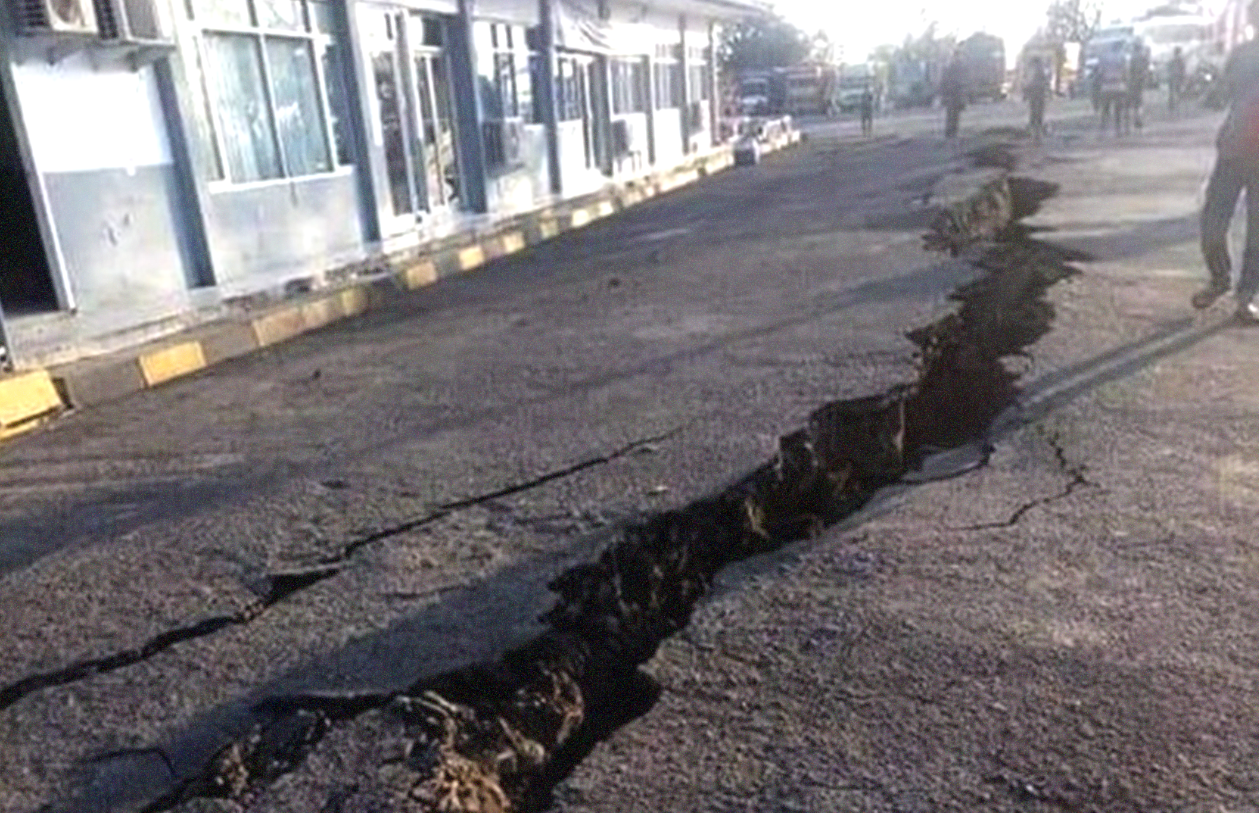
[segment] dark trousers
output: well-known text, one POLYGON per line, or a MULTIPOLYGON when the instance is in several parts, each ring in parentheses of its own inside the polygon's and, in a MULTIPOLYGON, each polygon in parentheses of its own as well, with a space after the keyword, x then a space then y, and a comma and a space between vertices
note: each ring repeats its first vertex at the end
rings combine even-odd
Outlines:
POLYGON ((1208 183, 1205 203, 1201 217, 1201 240, 1203 255, 1213 282, 1227 287, 1231 280, 1231 262, 1228 248, 1227 233, 1242 190, 1246 191, 1247 210, 1246 241, 1241 270, 1235 293, 1239 303, 1249 303, 1259 291, 1259 159, 1218 158, 1208 183))
POLYGON ((953 104, 947 104, 946 109, 945 138, 955 138, 958 134, 961 113, 963 109, 961 105, 953 104))
POLYGON ((1031 131, 1034 136, 1040 136, 1044 131, 1044 117, 1046 106, 1046 102, 1045 98, 1033 97, 1029 100, 1029 126, 1031 131))

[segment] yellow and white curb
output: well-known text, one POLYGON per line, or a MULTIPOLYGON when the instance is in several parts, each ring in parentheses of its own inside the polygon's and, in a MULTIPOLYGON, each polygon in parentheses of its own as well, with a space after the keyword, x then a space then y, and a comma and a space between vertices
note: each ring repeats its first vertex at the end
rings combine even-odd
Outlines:
POLYGON ((694 159, 690 165, 631 182, 596 199, 567 208, 546 209, 516 220, 459 248, 386 260, 394 269, 389 278, 363 282, 299 302, 285 303, 249 319, 231 319, 189 330, 188 334, 107 357, 0 377, 0 440, 26 430, 66 410, 90 406, 184 378, 226 360, 268 348, 381 306, 397 295, 432 285, 448 274, 468 272, 614 214, 735 164, 733 149, 728 146, 694 159))

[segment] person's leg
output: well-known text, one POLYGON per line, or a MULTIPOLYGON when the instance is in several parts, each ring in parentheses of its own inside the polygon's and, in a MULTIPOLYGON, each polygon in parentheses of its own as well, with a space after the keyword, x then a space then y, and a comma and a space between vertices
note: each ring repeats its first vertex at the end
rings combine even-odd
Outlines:
POLYGON ((1259 309, 1254 306, 1253 301, 1259 290, 1259 162, 1252 161, 1246 168, 1245 175, 1246 208, 1247 212, 1246 239, 1241 269, 1235 293, 1238 306, 1238 316, 1248 322, 1259 323, 1259 309))
MULTIPOLYGON (((1227 239, 1228 231, 1245 179, 1238 162, 1221 158, 1217 160, 1207 184, 1205 201, 1200 221, 1201 248, 1209 275, 1209 281, 1205 288, 1194 295, 1192 304, 1199 309, 1208 307, 1229 289, 1231 280, 1231 264, 1227 239)), ((1259 229, 1254 234, 1259 239, 1259 229)), ((1248 227, 1248 242, 1251 233, 1248 227)))

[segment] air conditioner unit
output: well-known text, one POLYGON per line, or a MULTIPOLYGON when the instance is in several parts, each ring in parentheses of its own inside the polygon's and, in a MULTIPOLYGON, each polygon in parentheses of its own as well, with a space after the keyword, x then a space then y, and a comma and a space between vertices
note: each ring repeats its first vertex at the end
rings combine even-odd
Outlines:
POLYGON ((30 35, 47 34, 79 34, 94 35, 98 33, 97 21, 92 0, 18 0, 17 7, 18 27, 22 33, 30 35))
POLYGON ((107 41, 123 44, 156 45, 174 45, 175 35, 171 9, 167 0, 94 0, 101 38, 107 41))
POLYGON ((612 122, 611 138, 614 155, 619 158, 630 155, 634 150, 634 131, 631 127, 629 121, 625 119, 617 119, 612 122))

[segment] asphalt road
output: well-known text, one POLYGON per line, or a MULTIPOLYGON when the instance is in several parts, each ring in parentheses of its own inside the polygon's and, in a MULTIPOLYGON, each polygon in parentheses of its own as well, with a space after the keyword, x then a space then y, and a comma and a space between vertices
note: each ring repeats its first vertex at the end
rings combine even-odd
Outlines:
MULTIPOLYGON (((802 148, 720 175, 467 275, 442 281, 388 312, 376 313, 78 416, 0 450, 0 652, 0 810, 137 809, 247 725, 252 700, 293 689, 385 689, 495 654, 535 633, 551 575, 595 555, 621 520, 702 496, 770 458, 778 438, 825 400, 873 393, 914 376, 906 331, 948 312, 947 294, 976 270, 921 250, 928 190, 966 162, 961 150, 922 133, 931 120, 905 118, 904 135, 865 143, 821 129, 802 148), (276 575, 328 566, 337 570, 277 600, 276 575)), ((997 435, 990 465, 964 477, 885 492, 862 514, 815 540, 728 570, 689 627, 666 644, 649 668, 663 689, 653 708, 597 746, 556 791, 557 808, 570 811, 1249 810, 1259 808, 1255 561, 1259 455, 1251 332, 1228 328, 1222 310, 1192 317, 1184 304, 1199 280, 1192 213, 1209 156, 1211 120, 1154 121, 1145 133, 1122 141, 1095 136, 1079 109, 1041 149, 1027 149, 1025 171, 1064 186, 1035 222, 1050 240, 1091 252, 1081 277, 1054 290, 1057 328, 1020 363, 1027 383, 1022 411, 997 435)), ((325 739, 304 766, 269 788, 248 810, 403 810, 371 795, 399 748, 364 723, 325 739)), ((1013 103, 963 121, 972 130, 1021 120, 1013 103)), ((234 803, 201 801, 186 810, 238 811, 234 803)))
POLYGON ((933 140, 889 140, 857 145, 820 140, 749 169, 728 172, 469 275, 443 281, 390 309, 60 422, 0 450, 0 615, 11 621, 0 632, 0 684, 18 695, 0 713, 0 808, 25 811, 58 799, 138 801, 216 747, 250 700, 283 687, 389 686, 497 652, 535 630, 533 618, 549 601, 543 584, 563 566, 593 556, 617 519, 696 498, 766 460, 782 433, 822 401, 879 390, 910 375, 911 348, 900 333, 940 312, 947 294, 970 270, 921 252, 922 198, 938 178, 963 166, 954 149, 933 140), (632 453, 510 496, 479 501, 421 527, 359 546, 373 532, 434 513, 442 504, 489 494, 629 447, 632 453), (274 576, 335 560, 346 565, 340 573, 255 614, 274 576), (166 632, 209 620, 215 632, 150 653, 133 651, 166 632), (65 668, 130 652, 127 665, 84 677, 65 668))

